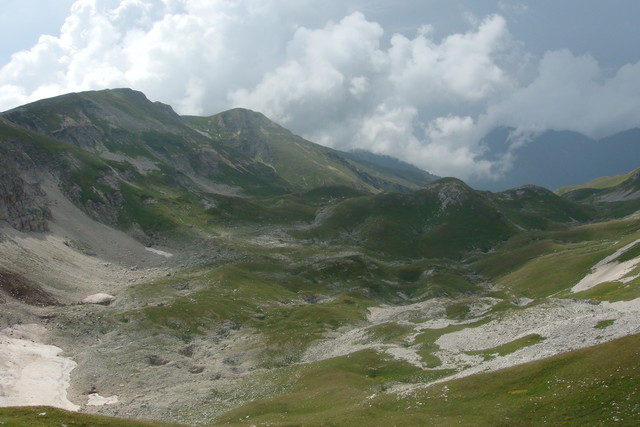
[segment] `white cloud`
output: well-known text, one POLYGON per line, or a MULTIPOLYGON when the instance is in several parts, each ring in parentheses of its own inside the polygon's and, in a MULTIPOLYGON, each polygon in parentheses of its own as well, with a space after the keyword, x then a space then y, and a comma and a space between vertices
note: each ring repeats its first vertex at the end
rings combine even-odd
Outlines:
POLYGON ((499 49, 504 39, 508 37, 506 22, 502 17, 495 15, 489 17, 482 22, 477 30, 464 34, 454 34, 437 43, 422 33, 412 40, 398 34, 392 37, 389 53, 391 64, 391 71, 389 77, 403 97, 412 103, 421 104, 460 102, 475 102, 485 98, 509 83, 505 74, 495 62, 491 55, 499 49))
MULTIPOLYGON (((385 33, 384 27, 353 8, 353 2, 294 0, 77 0, 58 36, 44 36, 29 50, 14 54, 10 62, 0 69, 0 110, 64 92, 127 86, 143 91, 152 99, 172 104, 180 113, 210 115, 234 106, 253 108, 314 141, 338 148, 364 148, 398 157, 442 175, 489 176, 509 166, 509 155, 492 163, 480 159, 484 150, 478 141, 497 125, 516 126, 521 134, 547 128, 575 130, 597 136, 640 125, 640 64, 629 64, 613 72, 604 72, 594 57, 563 51, 549 52, 535 61, 511 35, 505 17, 493 14, 471 22, 469 31, 438 37, 427 21, 413 36, 385 33)), ((526 8, 501 2, 506 15, 525 13, 526 8)))
POLYGON ((508 3, 504 1, 498 1, 498 7, 502 12, 507 13, 511 13, 515 15, 521 15, 527 12, 529 8, 527 5, 520 3, 516 3, 512 2, 508 3))
POLYGON ((361 119, 358 124, 359 129, 354 136, 354 145, 358 147, 366 147, 375 152, 382 153, 390 153, 420 144, 417 138, 413 136, 414 128, 414 122, 417 116, 417 110, 409 106, 392 106, 385 104, 381 104, 370 115, 361 119))
POLYGON ((640 64, 622 66, 612 77, 607 77, 597 61, 589 55, 577 56, 566 50, 546 53, 540 62, 538 75, 530 84, 520 88, 500 102, 490 106, 483 120, 495 125, 503 125, 536 131, 541 131, 549 129, 578 131, 593 137, 600 137, 633 127, 640 126, 640 64))
POLYGON ((365 148, 380 153, 395 155, 437 173, 467 177, 473 174, 486 174, 488 169, 486 163, 473 161, 482 152, 476 141, 482 136, 474 131, 473 120, 452 120, 448 113, 451 109, 480 110, 485 103, 513 86, 512 80, 493 59, 493 55, 501 52, 510 37, 503 17, 490 15, 475 29, 464 34, 455 34, 437 42, 431 39, 432 32, 427 28, 421 28, 413 40, 398 34, 392 36, 387 50, 382 48, 384 32, 378 24, 370 22, 360 13, 352 13, 337 23, 330 22, 324 28, 313 30, 302 28, 297 30, 288 46, 286 58, 283 65, 268 73, 251 89, 244 88, 231 93, 231 104, 257 109, 319 142, 341 148, 365 148), (424 120, 431 132, 421 133, 420 120, 424 120), (464 124, 464 131, 452 128, 464 124), (447 141, 454 142, 459 146, 448 145, 447 141))
POLYGON ((386 57, 378 47, 384 30, 377 24, 370 22, 359 12, 347 16, 337 23, 329 22, 324 28, 315 30, 302 27, 297 29, 287 47, 283 64, 265 75, 258 84, 251 89, 244 88, 231 93, 230 100, 232 105, 250 106, 286 124, 296 124, 299 129, 310 130, 307 123, 325 123, 330 120, 340 120, 345 111, 345 107, 364 97, 369 89, 371 77, 375 76, 385 64, 386 57))

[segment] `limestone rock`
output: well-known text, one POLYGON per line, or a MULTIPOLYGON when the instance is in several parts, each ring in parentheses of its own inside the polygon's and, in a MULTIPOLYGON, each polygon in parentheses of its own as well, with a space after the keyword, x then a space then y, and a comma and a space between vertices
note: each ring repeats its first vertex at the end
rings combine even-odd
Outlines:
POLYGON ((52 219, 51 211, 46 205, 45 194, 37 183, 30 183, 21 177, 19 172, 8 158, 4 158, 0 156, 0 220, 6 220, 11 226, 20 231, 34 232, 41 232, 48 231, 48 225, 47 220, 52 219))
POLYGON ((83 299, 82 302, 84 304, 93 304, 108 305, 116 299, 114 296, 104 293, 96 293, 98 294, 91 295, 83 299))

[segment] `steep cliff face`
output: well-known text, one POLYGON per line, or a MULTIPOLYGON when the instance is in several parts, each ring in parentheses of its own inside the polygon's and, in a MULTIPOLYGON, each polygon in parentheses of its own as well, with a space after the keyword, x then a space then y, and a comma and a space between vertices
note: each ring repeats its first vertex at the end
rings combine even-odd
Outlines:
POLYGON ((19 231, 35 231, 39 232, 48 231, 47 220, 51 220, 51 213, 46 201, 46 196, 37 182, 28 182, 23 178, 24 174, 19 170, 11 160, 5 157, 0 157, 0 220, 5 221, 19 231))

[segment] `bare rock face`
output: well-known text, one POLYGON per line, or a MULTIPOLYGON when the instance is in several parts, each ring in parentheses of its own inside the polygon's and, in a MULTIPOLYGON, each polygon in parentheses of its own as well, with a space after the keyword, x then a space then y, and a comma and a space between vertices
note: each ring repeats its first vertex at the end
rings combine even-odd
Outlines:
POLYGON ((28 183, 21 177, 19 172, 8 159, 0 157, 0 220, 6 220, 11 226, 20 231, 43 232, 48 230, 48 225, 47 220, 52 219, 51 211, 46 205, 45 194, 37 183, 28 183))

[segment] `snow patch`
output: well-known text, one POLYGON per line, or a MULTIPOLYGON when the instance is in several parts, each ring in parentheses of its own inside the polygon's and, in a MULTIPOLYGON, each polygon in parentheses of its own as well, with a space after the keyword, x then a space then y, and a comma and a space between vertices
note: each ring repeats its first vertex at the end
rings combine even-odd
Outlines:
POLYGON ((105 397, 101 396, 97 393, 92 393, 88 395, 88 401, 87 406, 99 406, 110 405, 118 403, 118 396, 114 395, 109 397, 105 397))
POLYGON ((70 384, 70 373, 77 365, 72 359, 58 355, 62 352, 60 348, 38 342, 46 333, 44 326, 33 324, 11 326, 0 331, 0 407, 17 406, 51 406, 73 411, 78 411, 80 407, 67 400, 67 389, 70 384))
POLYGON ((146 247, 145 248, 146 250, 155 254, 162 256, 166 258, 170 258, 174 255, 173 254, 160 250, 154 248, 146 247))
POLYGON ((104 293, 97 293, 99 294, 94 294, 87 297, 82 300, 82 304, 91 304, 108 305, 116 299, 114 296, 104 293))
POLYGON ((624 262, 619 262, 614 260, 636 245, 640 240, 638 239, 633 242, 621 248, 609 256, 600 261, 592 268, 591 272, 570 289, 574 293, 584 291, 592 288, 602 283, 614 281, 619 281, 628 282, 636 277, 625 278, 640 262, 640 256, 624 262))

